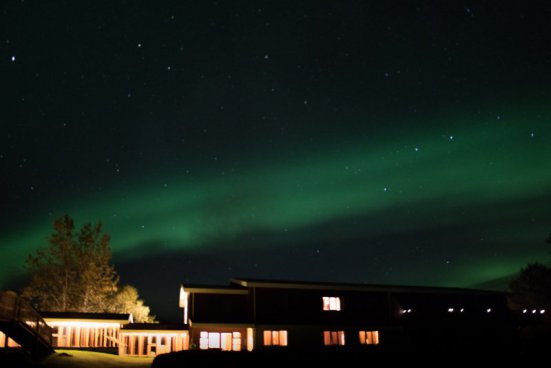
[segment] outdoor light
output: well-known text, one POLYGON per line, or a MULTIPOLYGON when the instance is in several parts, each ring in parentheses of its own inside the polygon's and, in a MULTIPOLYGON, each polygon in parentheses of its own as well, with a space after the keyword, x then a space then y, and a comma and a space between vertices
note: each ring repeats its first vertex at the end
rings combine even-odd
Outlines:
POLYGON ((487 313, 491 313, 492 309, 490 308, 489 307, 486 311, 487 313))
POLYGON ((454 311, 454 308, 448 308, 448 312, 451 313, 455 312, 454 311))
POLYGON ((535 309, 534 309, 532 310, 532 314, 534 314, 538 311, 535 309))
POLYGON ((523 309, 523 312, 521 313, 526 314, 527 313, 527 309, 523 309))
POLYGON ((464 312, 464 308, 461 308, 460 311, 462 314, 464 312))
POLYGON ((543 310, 540 310, 540 314, 544 314, 545 313, 545 309, 541 309, 543 310))

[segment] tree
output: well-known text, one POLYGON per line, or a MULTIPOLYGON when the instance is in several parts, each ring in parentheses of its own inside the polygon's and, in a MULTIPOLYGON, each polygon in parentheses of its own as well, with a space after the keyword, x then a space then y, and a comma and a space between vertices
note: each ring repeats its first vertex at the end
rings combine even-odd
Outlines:
POLYGON ((524 308, 547 309, 549 312, 551 305, 551 268, 540 263, 532 263, 521 269, 519 275, 510 282, 510 288, 512 292, 511 302, 517 309, 524 308))
POLYGON ((132 313, 135 322, 154 322, 155 317, 150 315, 150 308, 144 305, 144 301, 140 298, 137 290, 135 287, 128 285, 124 285, 114 295, 111 302, 112 308, 112 312, 121 313, 132 313))
MULTIPOLYGON (((108 312, 130 313, 132 309, 140 313, 140 320, 147 320, 149 313, 149 308, 143 305, 143 300, 139 300, 137 290, 132 287, 135 291, 134 306, 127 298, 123 298, 128 292, 124 292, 117 298, 119 278, 111 261, 110 236, 102 233, 101 222, 94 225, 86 224, 76 233, 73 221, 67 214, 53 221, 54 232, 49 239, 49 246, 38 250, 34 256, 30 254, 25 265, 30 277, 30 284, 23 289, 22 295, 29 300, 40 310, 47 311, 108 312), (119 300, 127 300, 123 307, 119 304, 119 300)), ((124 286, 121 291, 127 290, 124 286)))

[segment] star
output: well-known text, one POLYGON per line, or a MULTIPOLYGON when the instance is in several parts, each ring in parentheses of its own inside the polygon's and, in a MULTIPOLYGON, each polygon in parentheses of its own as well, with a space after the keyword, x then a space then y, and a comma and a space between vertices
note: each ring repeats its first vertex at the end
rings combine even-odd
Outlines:
POLYGON ((384 192, 387 192, 388 190, 387 186, 386 188, 385 186, 383 189, 384 192))
POLYGON ((415 147, 414 150, 416 152, 420 151, 419 150, 419 147, 415 147))
POLYGON ((449 140, 454 140, 454 136, 452 135, 450 135, 449 138, 449 140))
POLYGON ((11 61, 14 62, 15 62, 16 58, 15 56, 11 56, 11 61))

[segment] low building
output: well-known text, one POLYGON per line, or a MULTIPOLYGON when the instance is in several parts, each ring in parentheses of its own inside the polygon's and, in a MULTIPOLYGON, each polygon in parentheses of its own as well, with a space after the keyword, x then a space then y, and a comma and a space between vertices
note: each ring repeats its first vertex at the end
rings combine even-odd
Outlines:
POLYGON ((53 328, 52 337, 52 344, 54 348, 118 348, 119 344, 119 336, 121 327, 133 322, 131 314, 97 313, 61 312, 42 312, 41 314, 47 324, 53 328))
POLYGON ((52 339, 52 347, 57 348, 86 349, 103 349, 113 351, 117 351, 119 355, 138 356, 155 356, 159 354, 189 349, 189 337, 187 327, 181 324, 133 323, 132 314, 94 313, 60 312, 42 312, 43 319, 53 328, 52 339))
POLYGON ((136 356, 155 356, 160 354, 185 350, 189 350, 189 337, 187 327, 182 324, 164 324, 142 323, 124 325, 120 332, 119 355, 136 356))
POLYGON ((441 343, 446 338, 451 343, 455 341, 478 341, 482 339, 499 337, 509 325, 509 313, 505 293, 466 289, 425 287, 327 283, 244 279, 232 279, 228 286, 181 285, 179 305, 183 310, 183 323, 189 326, 190 347, 198 349, 241 350, 288 348, 350 347, 355 348, 376 348, 380 345, 441 343))

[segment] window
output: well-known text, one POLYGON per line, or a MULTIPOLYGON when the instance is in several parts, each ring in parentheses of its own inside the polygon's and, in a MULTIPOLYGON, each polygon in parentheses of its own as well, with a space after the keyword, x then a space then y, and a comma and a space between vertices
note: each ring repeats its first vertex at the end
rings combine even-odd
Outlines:
POLYGON ((288 344, 287 335, 287 331, 286 330, 282 330, 276 331, 265 330, 264 333, 264 346, 287 346, 288 344))
POLYGON ((360 344, 365 345, 378 345, 379 343, 379 331, 359 331, 359 334, 360 344))
POLYGON ((200 331, 199 347, 201 350, 214 349, 220 349, 226 351, 241 351, 241 332, 232 332, 224 333, 214 332, 200 331))
POLYGON ((241 333, 239 332, 233 332, 232 335, 232 349, 235 351, 240 351, 241 349, 241 333))
POLYGON ((325 331, 323 332, 324 340, 324 345, 328 346, 333 345, 339 345, 344 346, 345 344, 345 335, 344 331, 325 331))
POLYGON ((323 310, 326 311, 340 311, 341 309, 341 304, 340 297, 322 297, 323 303, 323 310))

